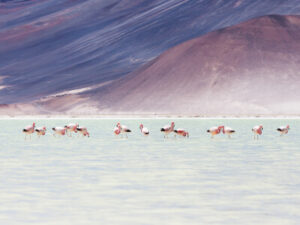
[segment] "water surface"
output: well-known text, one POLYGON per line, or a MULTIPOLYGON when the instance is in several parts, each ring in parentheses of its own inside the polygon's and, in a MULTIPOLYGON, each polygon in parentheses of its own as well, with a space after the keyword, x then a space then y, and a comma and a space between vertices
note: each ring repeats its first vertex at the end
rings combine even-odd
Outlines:
POLYGON ((12 120, 0 120, 1 131, 0 136, 0 224, 51 224, 55 225, 112 224, 140 225, 145 224, 278 224, 300 224, 300 120, 256 119, 122 119, 119 121, 133 130, 127 139, 114 137, 112 132, 114 125, 120 120, 114 119, 36 119, 37 126, 45 125, 48 129, 47 135, 39 139, 34 135, 31 140, 25 141, 21 129, 34 121, 14 119, 12 120), (87 126, 92 137, 88 138, 68 137, 54 138, 50 128, 54 126, 62 126, 70 122, 77 122, 82 126, 87 126), (163 134, 159 132, 160 128, 171 121, 175 121, 176 127, 186 128, 190 134, 190 139, 174 138, 163 139, 163 134), (224 135, 220 135, 213 139, 206 133, 207 129, 216 125, 227 125, 238 131, 230 140, 224 135), (264 125, 263 135, 258 140, 254 140, 250 128, 259 124, 264 125), (287 124, 291 126, 289 134, 280 138, 275 128, 287 124), (140 134, 138 126, 142 122, 150 131, 150 136, 145 138, 140 134))

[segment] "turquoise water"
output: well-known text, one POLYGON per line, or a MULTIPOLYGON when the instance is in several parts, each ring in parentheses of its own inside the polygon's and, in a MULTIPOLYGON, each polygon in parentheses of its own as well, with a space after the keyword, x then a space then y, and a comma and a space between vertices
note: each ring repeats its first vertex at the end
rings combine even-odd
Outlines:
POLYGON ((129 119, 88 119, 45 119, 35 120, 38 126, 48 126, 47 135, 38 139, 35 134, 31 140, 25 141, 21 129, 34 120, 14 120, 0 120, 1 131, 0 136, 0 224, 51 224, 55 225, 116 224, 136 225, 147 224, 255 224, 300 224, 300 120, 258 119, 129 119), (90 138, 67 137, 53 138, 51 127, 64 125, 70 122, 77 122, 82 126, 86 126, 91 134, 90 138), (160 128, 171 121, 175 122, 177 128, 186 128, 190 134, 190 139, 172 138, 164 139, 160 128), (212 140, 206 130, 215 125, 226 125, 236 129, 237 133, 230 139, 221 134, 212 140), (119 121, 133 130, 127 139, 115 138, 112 131, 115 124, 119 121), (258 140, 254 140, 250 129, 257 124, 264 125, 263 135, 258 140), (291 126, 289 134, 280 138, 275 128, 287 124, 291 126), (150 137, 142 137, 138 128, 141 121, 150 131, 150 137))

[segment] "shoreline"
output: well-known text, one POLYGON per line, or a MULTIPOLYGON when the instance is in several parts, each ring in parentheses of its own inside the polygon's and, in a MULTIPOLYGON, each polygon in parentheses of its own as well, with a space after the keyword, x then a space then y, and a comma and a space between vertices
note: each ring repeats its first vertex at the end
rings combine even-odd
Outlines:
POLYGON ((119 114, 121 115, 113 114, 101 114, 97 115, 13 115, 15 116, 7 115, 0 115, 0 120, 12 119, 70 119, 91 119, 95 120, 100 119, 200 119, 204 120, 215 119, 300 119, 300 115, 277 115, 273 116, 267 115, 260 115, 252 116, 254 115, 228 116, 224 116, 220 115, 210 116, 176 115, 164 115, 142 114, 119 114))

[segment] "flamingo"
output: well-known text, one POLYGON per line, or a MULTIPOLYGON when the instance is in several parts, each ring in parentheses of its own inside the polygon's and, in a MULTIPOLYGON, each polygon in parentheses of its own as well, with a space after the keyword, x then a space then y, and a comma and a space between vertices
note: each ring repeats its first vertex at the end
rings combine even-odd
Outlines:
POLYGON ((79 126, 76 122, 76 124, 71 123, 71 124, 65 126, 66 130, 67 133, 69 137, 72 137, 72 132, 77 133, 77 129, 79 126))
POLYGON ((53 136, 57 137, 55 136, 57 135, 64 136, 66 132, 66 128, 62 127, 55 127, 51 129, 54 131, 53 136))
POLYGON ((115 126, 114 131, 114 133, 116 136, 120 134, 121 132, 121 128, 119 123, 115 126))
POLYGON ((263 126, 261 125, 256 125, 258 126, 254 126, 252 129, 252 130, 254 134, 254 139, 258 139, 258 135, 261 135, 262 134, 263 126))
POLYGON ((46 127, 39 127, 35 129, 36 132, 39 138, 41 138, 39 137, 43 135, 43 137, 46 133, 46 127))
POLYGON ((143 124, 140 124, 140 128, 141 132, 144 136, 148 136, 149 135, 149 131, 145 126, 144 128, 143 124))
POLYGON ((164 138, 168 137, 169 134, 174 131, 175 123, 173 122, 172 121, 171 125, 165 125, 162 129, 161 127, 161 132, 164 132, 164 138))
POLYGON ((120 131, 123 135, 125 132, 126 138, 128 138, 127 133, 131 132, 131 130, 126 127, 128 126, 122 125, 119 123, 117 125, 120 129, 120 131))
POLYGON ((181 128, 176 129, 174 130, 175 134, 175 138, 177 134, 178 135, 179 135, 183 137, 187 137, 188 138, 189 137, 189 133, 185 130, 181 128))
POLYGON ((282 135, 287 134, 290 128, 290 127, 288 124, 286 127, 282 126, 278 128, 277 127, 277 131, 281 132, 280 133, 280 136, 284 136, 282 135))
POLYGON ((209 133, 211 133, 211 138, 215 137, 214 136, 219 134, 222 130, 223 128, 224 130, 224 126, 220 126, 216 127, 212 127, 208 130, 206 131, 209 133))
POLYGON ((30 140, 31 138, 31 134, 34 133, 35 129, 35 122, 32 123, 34 124, 25 127, 23 130, 23 133, 25 133, 25 141, 27 139, 27 135, 29 135, 30 136, 30 140))
POLYGON ((223 133, 228 135, 228 138, 231 138, 231 134, 235 133, 235 130, 231 129, 233 128, 227 127, 225 126, 223 129, 223 133))
POLYGON ((82 135, 83 138, 85 136, 90 137, 89 132, 88 132, 86 127, 77 127, 77 131, 79 131, 82 135))

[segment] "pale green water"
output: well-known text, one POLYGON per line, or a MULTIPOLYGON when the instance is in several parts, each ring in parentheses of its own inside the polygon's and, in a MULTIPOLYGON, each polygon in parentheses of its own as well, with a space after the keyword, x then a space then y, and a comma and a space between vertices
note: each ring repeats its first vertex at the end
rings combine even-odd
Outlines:
POLYGON ((0 120, 1 131, 0 136, 0 225, 17 224, 53 224, 57 225, 114 224, 138 225, 145 224, 157 225, 199 224, 300 224, 300 120, 273 120, 237 119, 229 120, 174 119, 176 126, 188 129, 190 133, 190 139, 170 138, 165 140, 159 130, 173 119, 123 119, 119 121, 134 130, 127 140, 113 137, 112 130, 118 119, 107 120, 61 119, 53 120, 35 120, 38 126, 47 125, 48 134, 40 139, 35 136, 29 141, 24 141, 24 136, 21 131, 26 125, 31 124, 33 120, 0 120), (53 138, 50 128, 54 126, 63 126, 69 122, 78 122, 82 126, 88 127, 91 138, 53 138), (216 125, 226 125, 238 130, 231 140, 222 135, 213 139, 206 133, 206 129, 216 125), (264 125, 263 135, 258 140, 254 140, 250 129, 259 123, 264 125), (288 136, 280 137, 275 128, 287 124, 292 127, 288 136), (151 132, 149 138, 141 137, 138 127, 141 121, 151 132))

